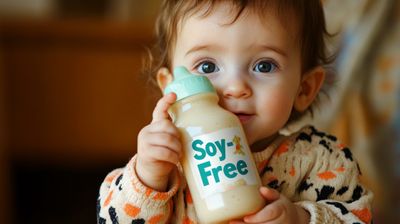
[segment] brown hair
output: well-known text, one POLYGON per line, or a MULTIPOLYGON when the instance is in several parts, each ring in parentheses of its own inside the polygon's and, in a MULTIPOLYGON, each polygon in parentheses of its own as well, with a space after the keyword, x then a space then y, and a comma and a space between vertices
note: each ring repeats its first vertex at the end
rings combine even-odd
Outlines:
MULTIPOLYGON (((325 65, 329 63, 333 60, 333 56, 329 57, 326 51, 325 37, 330 36, 326 29, 324 15, 321 0, 231 0, 230 2, 236 11, 233 18, 232 23, 236 21, 247 7, 256 12, 261 16, 273 6, 277 14, 283 23, 289 12, 293 14, 298 22, 297 32, 298 30, 297 38, 301 47, 302 72, 305 72, 314 67, 320 65, 325 65)), ((214 5, 222 0, 164 0, 156 24, 156 42, 149 54, 149 58, 145 67, 145 73, 150 75, 150 80, 154 85, 156 72, 162 67, 166 67, 171 69, 171 55, 173 45, 174 47, 179 22, 196 12, 201 8, 205 7, 207 9, 204 14, 206 17, 212 10, 214 5)))

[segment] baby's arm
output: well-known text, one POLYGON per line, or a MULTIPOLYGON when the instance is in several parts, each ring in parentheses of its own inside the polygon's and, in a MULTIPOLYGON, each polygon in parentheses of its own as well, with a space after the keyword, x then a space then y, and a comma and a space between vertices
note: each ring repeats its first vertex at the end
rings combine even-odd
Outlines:
POLYGON ((135 165, 137 157, 135 155, 125 168, 115 170, 109 174, 107 176, 101 186, 98 201, 97 200, 98 223, 117 223, 121 224, 130 223, 144 223, 148 221, 157 221, 157 223, 168 223, 172 210, 172 202, 171 198, 176 194, 179 186, 179 178, 177 172, 174 171, 170 182, 168 191, 164 192, 160 192, 152 189, 144 185, 139 179, 135 170, 135 165))
MULTIPOLYGON (((317 141, 319 149, 315 151, 313 165, 308 175, 305 176, 299 186, 298 190, 301 201, 296 203, 311 213, 311 223, 371 223, 372 219, 371 209, 372 193, 360 183, 359 178, 361 174, 357 163, 351 154, 350 150, 337 141, 335 137, 325 135, 319 136, 317 141)), ((313 142, 316 140, 314 135, 313 142)), ((324 134, 320 132, 318 134, 324 134)))
POLYGON ((172 202, 171 198, 176 194, 179 186, 179 175, 177 171, 177 165, 181 153, 181 149, 178 130, 169 119, 167 110, 177 97, 173 94, 169 94, 160 99, 153 113, 153 118, 152 122, 141 130, 138 136, 138 153, 127 165, 124 169, 115 170, 107 176, 101 187, 98 202, 99 223, 128 223, 142 223, 146 222, 155 223, 167 223, 172 214, 172 202))

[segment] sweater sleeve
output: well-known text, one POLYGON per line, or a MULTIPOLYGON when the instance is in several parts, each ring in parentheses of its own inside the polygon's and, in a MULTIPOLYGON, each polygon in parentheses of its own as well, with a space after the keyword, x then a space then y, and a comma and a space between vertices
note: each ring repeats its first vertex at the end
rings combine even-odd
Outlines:
POLYGON ((313 155, 309 161, 313 165, 310 165, 307 173, 303 178, 297 189, 298 197, 299 201, 295 203, 307 210, 311 216, 311 223, 347 223, 351 224, 358 223, 372 223, 371 205, 373 196, 373 193, 360 183, 359 179, 361 172, 357 162, 349 149, 342 144, 333 136, 322 133, 312 129, 311 138, 303 135, 297 138, 298 141, 305 141, 309 140, 312 144, 307 144, 311 147, 305 147, 307 152, 313 155))
POLYGON ((180 180, 178 171, 174 172, 171 178, 168 191, 164 192, 158 192, 144 185, 139 179, 135 170, 136 156, 129 161, 126 167, 112 171, 106 177, 100 188, 99 197, 97 201, 97 210, 98 214, 97 219, 99 224, 106 223, 117 223, 121 224, 130 223, 168 223, 172 215, 173 205, 172 198, 176 193, 178 189, 180 180))

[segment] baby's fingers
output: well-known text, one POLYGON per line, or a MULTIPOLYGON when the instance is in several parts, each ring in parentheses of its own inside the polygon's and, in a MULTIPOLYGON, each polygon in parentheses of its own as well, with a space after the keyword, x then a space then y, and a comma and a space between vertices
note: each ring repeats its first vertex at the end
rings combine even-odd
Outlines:
POLYGON ((179 161, 180 155, 175 151, 165 147, 161 146, 155 146, 157 145, 153 146, 152 145, 151 151, 148 158, 153 161, 156 162, 168 162, 172 164, 177 164, 179 161))
POLYGON ((245 224, 246 223, 268 223, 274 221, 276 221, 283 215, 284 211, 284 207, 282 206, 278 203, 275 203, 268 205, 258 212, 252 215, 251 215, 244 217, 245 224))
POLYGON ((168 133, 179 138, 181 137, 177 128, 173 123, 172 121, 164 119, 164 120, 159 121, 157 122, 153 122, 144 129, 143 132, 154 133, 168 133))
POLYGON ((168 119, 170 118, 168 112, 169 107, 176 101, 176 94, 174 93, 170 93, 166 95, 165 95, 158 101, 156 106, 154 110, 152 115, 153 119, 152 118, 152 123, 160 121, 164 119, 168 119))
POLYGON ((277 201, 280 197, 280 194, 276 190, 265 187, 261 187, 260 190, 261 195, 265 198, 268 204, 263 209, 256 213, 255 214, 244 217, 244 221, 247 223, 256 223, 267 222, 275 220, 279 218, 283 213, 285 209, 283 205, 277 201))
POLYGON ((280 193, 274 189, 263 186, 259 188, 260 192, 260 193, 266 201, 270 203, 274 201, 279 199, 280 197, 280 193))
MULTIPOLYGON (((181 147, 182 147, 180 142, 178 138, 176 136, 166 133, 156 133, 158 134, 153 134, 155 137, 151 143, 151 145, 156 146, 163 147, 173 151, 180 157, 182 152, 181 147)), ((148 150, 149 153, 154 153, 150 150, 148 150)))

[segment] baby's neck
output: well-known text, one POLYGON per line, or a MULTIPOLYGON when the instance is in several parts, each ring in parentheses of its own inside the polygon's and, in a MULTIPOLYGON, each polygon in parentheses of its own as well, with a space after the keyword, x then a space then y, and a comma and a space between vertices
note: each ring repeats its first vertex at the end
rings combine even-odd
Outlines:
POLYGON ((257 141, 250 146, 251 151, 254 152, 258 152, 262 151, 268 147, 279 135, 279 133, 277 133, 273 135, 263 139, 257 141))

